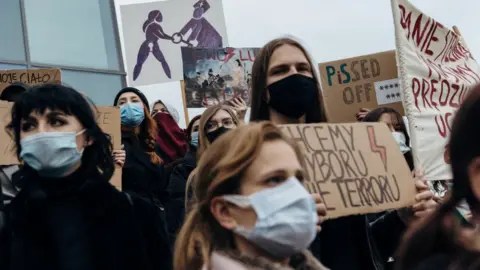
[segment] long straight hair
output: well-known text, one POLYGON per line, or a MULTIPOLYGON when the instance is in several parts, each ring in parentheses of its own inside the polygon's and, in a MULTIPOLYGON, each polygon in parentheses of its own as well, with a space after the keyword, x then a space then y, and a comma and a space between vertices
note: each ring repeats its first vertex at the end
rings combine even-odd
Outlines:
POLYGON ((478 269, 480 265, 480 250, 474 249, 465 242, 460 235, 460 225, 455 222, 447 222, 453 219, 453 213, 460 202, 466 200, 473 214, 477 216, 480 212, 480 204, 472 189, 468 171, 471 162, 480 156, 480 145, 477 140, 480 136, 480 125, 477 124, 480 118, 480 84, 471 91, 457 112, 452 127, 452 131, 448 147, 453 175, 453 184, 451 193, 433 214, 414 225, 405 235, 399 251, 398 270, 414 269, 421 261, 438 252, 446 252, 450 255, 452 260, 451 265, 452 269, 478 269))
POLYGON ((327 122, 324 107, 323 98, 321 92, 320 82, 315 69, 316 66, 312 60, 312 58, 304 47, 297 41, 291 38, 279 38, 271 41, 264 46, 256 57, 252 69, 252 82, 251 105, 250 122, 257 121, 270 120, 269 106, 267 103, 267 82, 268 70, 272 56, 275 50, 285 45, 290 45, 296 47, 302 51, 306 58, 311 68, 313 77, 318 89, 316 93, 315 105, 313 106, 311 110, 306 112, 306 123, 316 123, 327 122))

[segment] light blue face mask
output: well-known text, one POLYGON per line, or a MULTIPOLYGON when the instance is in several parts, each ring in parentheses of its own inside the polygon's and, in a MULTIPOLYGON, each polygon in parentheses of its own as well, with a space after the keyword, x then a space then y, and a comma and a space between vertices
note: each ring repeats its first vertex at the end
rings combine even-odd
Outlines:
POLYGON ((198 141, 199 137, 198 139, 199 133, 197 132, 193 132, 191 136, 191 145, 192 145, 198 148, 198 141))
POLYGON ((312 197, 303 186, 296 178, 292 177, 276 187, 266 189, 253 194, 249 196, 235 195, 228 195, 222 196, 225 200, 243 208, 253 208, 257 216, 257 220, 255 226, 250 229, 238 225, 235 230, 236 233, 243 236, 257 246, 276 257, 281 259, 289 257, 308 248, 316 236, 316 227, 318 222, 318 218, 314 201, 312 197))
POLYGON ((143 121, 145 117, 143 106, 139 103, 128 103, 126 104, 125 104, 120 107, 121 119, 121 124, 124 126, 131 127, 135 127, 140 125, 143 121))
POLYGON ((401 151, 403 155, 411 150, 410 147, 408 147, 406 143, 406 139, 405 135, 401 132, 395 132, 397 131, 393 132, 392 133, 392 134, 395 140, 399 146, 401 151))
POLYGON ((84 132, 86 130, 82 130, 80 133, 70 132, 48 132, 35 134, 22 139, 20 143, 22 148, 20 155, 20 158, 27 164, 42 176, 52 178, 60 178, 66 174, 76 165, 80 162, 83 151, 78 151, 76 141, 76 137, 84 132))

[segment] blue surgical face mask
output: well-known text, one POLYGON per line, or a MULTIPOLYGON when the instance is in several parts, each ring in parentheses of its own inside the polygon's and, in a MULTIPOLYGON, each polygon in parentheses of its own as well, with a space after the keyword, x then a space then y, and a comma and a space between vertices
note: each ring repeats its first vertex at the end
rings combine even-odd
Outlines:
POLYGON ((393 136, 400 148, 400 151, 404 154, 410 151, 411 150, 410 147, 408 147, 406 143, 406 139, 405 135, 401 132, 392 132, 392 134, 393 136))
POLYGON ((142 104, 138 103, 129 103, 125 104, 120 107, 121 119, 121 124, 124 126, 131 127, 135 127, 140 125, 143 121, 145 117, 144 110, 142 104))
POLYGON ((20 141, 22 149, 19 157, 27 164, 42 176, 52 178, 60 178, 66 174, 76 165, 80 162, 83 151, 78 150, 76 141, 76 137, 84 132, 86 130, 83 130, 79 133, 71 132, 48 132, 40 133, 26 137, 20 141))
POLYGON ((197 132, 193 132, 191 135, 191 145, 192 145, 198 148, 198 141, 199 137, 198 139, 199 133, 197 132))
POLYGON ((318 220, 315 203, 312 197, 303 186, 296 178, 292 177, 276 187, 266 189, 253 194, 249 196, 235 195, 227 195, 223 196, 225 200, 243 208, 253 208, 257 216, 257 220, 255 226, 250 229, 240 226, 236 227, 235 232, 244 237, 257 246, 269 253, 278 258, 287 258, 308 248, 316 235, 316 228, 318 220))

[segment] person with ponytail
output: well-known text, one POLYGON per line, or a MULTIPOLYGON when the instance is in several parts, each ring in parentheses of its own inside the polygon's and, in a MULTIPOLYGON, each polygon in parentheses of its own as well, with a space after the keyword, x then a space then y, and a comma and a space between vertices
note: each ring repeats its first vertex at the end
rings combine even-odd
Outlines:
POLYGON ((480 119, 480 86, 476 86, 468 95, 457 112, 453 122, 451 135, 447 150, 450 159, 453 176, 452 186, 448 194, 436 211, 427 218, 416 223, 411 228, 405 235, 398 253, 397 270, 436 270, 459 269, 466 270, 480 269, 480 236, 479 232, 480 218, 480 144, 478 140, 480 136, 480 127, 478 123, 480 119), (472 218, 469 220, 459 213, 458 206, 464 202, 467 203, 472 213, 472 218))
POLYGON ((229 270, 266 269, 301 269, 320 270, 327 269, 308 252, 308 247, 319 229, 318 224, 319 219, 313 196, 309 194, 302 184, 306 171, 299 148, 292 142, 272 123, 263 122, 237 128, 234 132, 229 132, 219 138, 207 148, 199 162, 195 178, 196 184, 194 188, 198 201, 187 216, 175 245, 174 262, 174 270, 197 269, 229 270))

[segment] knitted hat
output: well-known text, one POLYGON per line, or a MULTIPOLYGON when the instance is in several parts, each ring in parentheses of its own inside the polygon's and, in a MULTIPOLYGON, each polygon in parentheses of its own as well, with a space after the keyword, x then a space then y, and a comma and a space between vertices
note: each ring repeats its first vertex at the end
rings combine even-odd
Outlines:
POLYGON ((31 87, 21 82, 14 82, 8 86, 1 92, 0 96, 0 100, 8 101, 11 102, 15 102, 20 96, 24 92, 30 88, 31 87))
POLYGON ((150 113, 150 109, 148 100, 144 94, 139 90, 135 88, 131 87, 127 87, 119 91, 114 100, 114 104, 112 105, 116 106, 121 95, 124 93, 130 92, 135 94, 139 97, 149 113, 150 113))

